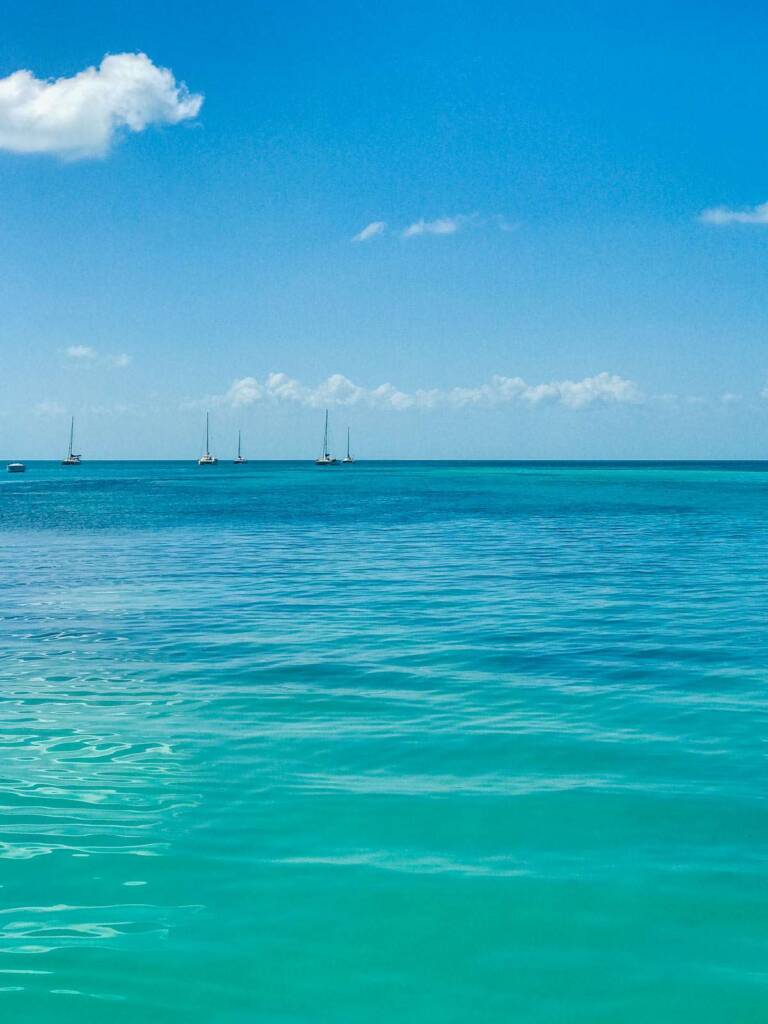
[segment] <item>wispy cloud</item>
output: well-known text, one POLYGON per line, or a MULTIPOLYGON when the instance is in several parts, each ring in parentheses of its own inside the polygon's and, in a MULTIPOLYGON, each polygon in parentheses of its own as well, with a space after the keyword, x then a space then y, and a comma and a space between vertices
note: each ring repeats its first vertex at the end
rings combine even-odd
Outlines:
POLYGON ((84 345, 73 345, 66 348, 65 353, 69 358, 76 360, 95 360, 97 357, 97 353, 92 347, 84 345))
POLYGON ((372 221, 352 238, 353 242, 364 242, 386 233, 393 234, 403 239, 408 239, 423 236, 447 236, 454 235, 468 226, 476 227, 489 226, 504 232, 511 232, 518 228, 518 224, 507 220, 504 216, 499 214, 483 216, 477 213, 443 216, 430 220, 422 218, 403 228, 389 228, 385 221, 372 221))
POLYGON ((271 373, 262 382, 254 377, 244 377, 235 381, 225 394, 208 398, 199 404, 212 403, 241 407, 265 401, 293 403, 313 407, 361 405, 376 408, 400 410, 448 407, 491 406, 513 402, 536 406, 548 403, 557 403, 572 409, 583 409, 595 404, 637 403, 643 400, 643 395, 635 383, 618 375, 604 372, 578 381, 567 380, 530 384, 519 377, 495 376, 487 383, 474 387, 432 388, 407 391, 386 383, 371 388, 358 385, 342 374, 335 374, 313 387, 283 373, 271 373))
POLYGON ((409 238, 427 235, 451 235, 456 233, 463 227, 472 222, 476 222, 478 218, 474 215, 457 214, 459 215, 442 217, 429 221, 421 219, 406 227, 401 233, 402 238, 409 238))
POLYGON ((352 242, 363 242, 368 241, 381 234, 386 230, 386 222, 382 221, 375 221, 370 223, 354 236, 352 242))
POLYGON ((705 209, 699 216, 700 222, 717 225, 742 224, 768 224, 768 202, 744 209, 738 210, 722 206, 705 209))
POLYGON ((123 53, 104 57, 99 67, 89 67, 71 77, 52 80, 37 79, 30 70, 19 70, 0 80, 0 149, 18 153, 49 153, 72 159, 92 158, 105 156, 119 131, 141 132, 150 124, 174 124, 197 116, 204 97, 189 92, 184 84, 177 83, 170 69, 158 67, 143 53, 123 53))
POLYGON ((69 346, 63 351, 66 357, 77 362, 90 363, 99 363, 112 366, 116 368, 125 368, 132 362, 132 358, 128 353, 110 354, 101 353, 92 347, 87 345, 78 344, 69 346))
POLYGON ((43 401, 36 404, 33 408, 34 414, 39 417, 59 417, 65 413, 65 407, 60 403, 53 401, 43 401))

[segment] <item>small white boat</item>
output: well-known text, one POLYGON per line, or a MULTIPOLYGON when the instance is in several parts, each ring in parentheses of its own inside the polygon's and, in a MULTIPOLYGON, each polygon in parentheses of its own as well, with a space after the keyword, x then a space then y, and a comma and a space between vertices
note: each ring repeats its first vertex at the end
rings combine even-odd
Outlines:
POLYGON ((242 456, 241 451, 241 433, 242 432, 238 431, 238 438, 237 457, 233 460, 234 464, 239 465, 247 464, 248 460, 242 456))
POLYGON ((315 464, 320 466, 333 465, 337 463, 337 459, 330 454, 328 448, 328 411, 326 408, 325 415, 325 425, 322 455, 315 460, 315 464))
POLYGON ((205 452, 198 460, 198 465, 215 465, 218 463, 218 459, 210 453, 209 434, 209 414, 206 412, 206 431, 205 452))
POLYGON ((355 461, 350 452, 350 431, 348 427, 347 434, 347 446, 346 455, 341 459, 342 463, 347 464, 352 463, 355 461))
POLYGON ((7 465, 7 472, 12 473, 21 473, 25 472, 26 468, 25 464, 18 462, 12 462, 7 465))
POLYGON ((71 420, 68 455, 62 460, 61 465, 68 466, 77 466, 81 465, 81 455, 74 453, 73 449, 74 431, 74 416, 71 420))

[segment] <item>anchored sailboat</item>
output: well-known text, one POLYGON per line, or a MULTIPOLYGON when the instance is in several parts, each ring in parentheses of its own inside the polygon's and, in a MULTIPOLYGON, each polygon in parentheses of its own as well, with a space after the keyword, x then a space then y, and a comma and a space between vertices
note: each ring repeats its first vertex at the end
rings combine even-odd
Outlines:
POLYGON ((71 466, 79 466, 81 463, 81 455, 74 453, 73 449, 74 431, 74 416, 71 420, 68 453, 65 459, 62 460, 62 465, 71 466))
POLYGON ((350 430, 348 426, 347 433, 347 448, 345 457, 341 460, 343 464, 344 463, 353 463, 354 459, 350 453, 350 430))
POLYGON ((326 408, 325 413, 325 423, 322 455, 315 460, 315 464, 323 466, 328 465, 332 465, 337 463, 337 459, 330 454, 328 448, 328 411, 326 408))
POLYGON ((241 465, 246 464, 248 460, 242 456, 241 451, 241 433, 242 432, 238 431, 238 436, 237 457, 233 460, 235 464, 241 465))
POLYGON ((209 414, 206 412, 206 433, 205 452, 198 461, 198 465, 217 465, 218 459, 210 453, 209 434, 209 414))

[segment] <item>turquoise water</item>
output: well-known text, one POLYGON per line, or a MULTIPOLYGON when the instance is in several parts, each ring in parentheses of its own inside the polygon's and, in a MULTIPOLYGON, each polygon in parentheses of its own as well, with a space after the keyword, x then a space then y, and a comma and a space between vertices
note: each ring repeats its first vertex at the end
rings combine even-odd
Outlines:
POLYGON ((768 465, 365 464, 327 469, 284 462, 202 468, 182 463, 90 464, 74 469, 32 462, 26 475, 0 480, 0 1008, 2 1021, 347 1024, 362 1022, 589 1024, 764 1022, 768 1011, 768 810, 766 799, 768 465))

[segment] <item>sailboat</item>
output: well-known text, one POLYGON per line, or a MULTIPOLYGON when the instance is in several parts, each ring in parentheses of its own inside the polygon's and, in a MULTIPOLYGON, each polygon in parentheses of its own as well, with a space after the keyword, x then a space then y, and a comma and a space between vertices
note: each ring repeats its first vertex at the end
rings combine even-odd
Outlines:
POLYGON ((238 436, 237 457, 233 460, 235 464, 241 465, 246 464, 248 460, 242 456, 241 451, 241 433, 242 432, 238 431, 238 436))
POLYGON ((74 416, 71 420, 69 442, 68 453, 65 459, 62 460, 61 464, 67 466, 77 466, 81 465, 81 455, 74 453, 73 449, 74 431, 74 416))
POLYGON ((328 448, 328 411, 326 408, 325 413, 325 424, 322 455, 315 460, 315 464, 323 466, 328 465, 332 465, 337 463, 337 459, 330 454, 328 448))
POLYGON ((342 463, 353 463, 354 459, 350 453, 350 431, 348 427, 347 432, 347 447, 346 454, 342 460, 341 459, 342 463))
POLYGON ((198 465, 217 465, 218 459, 210 453, 209 436, 209 414, 206 412, 206 435, 205 452, 198 461, 198 465))

